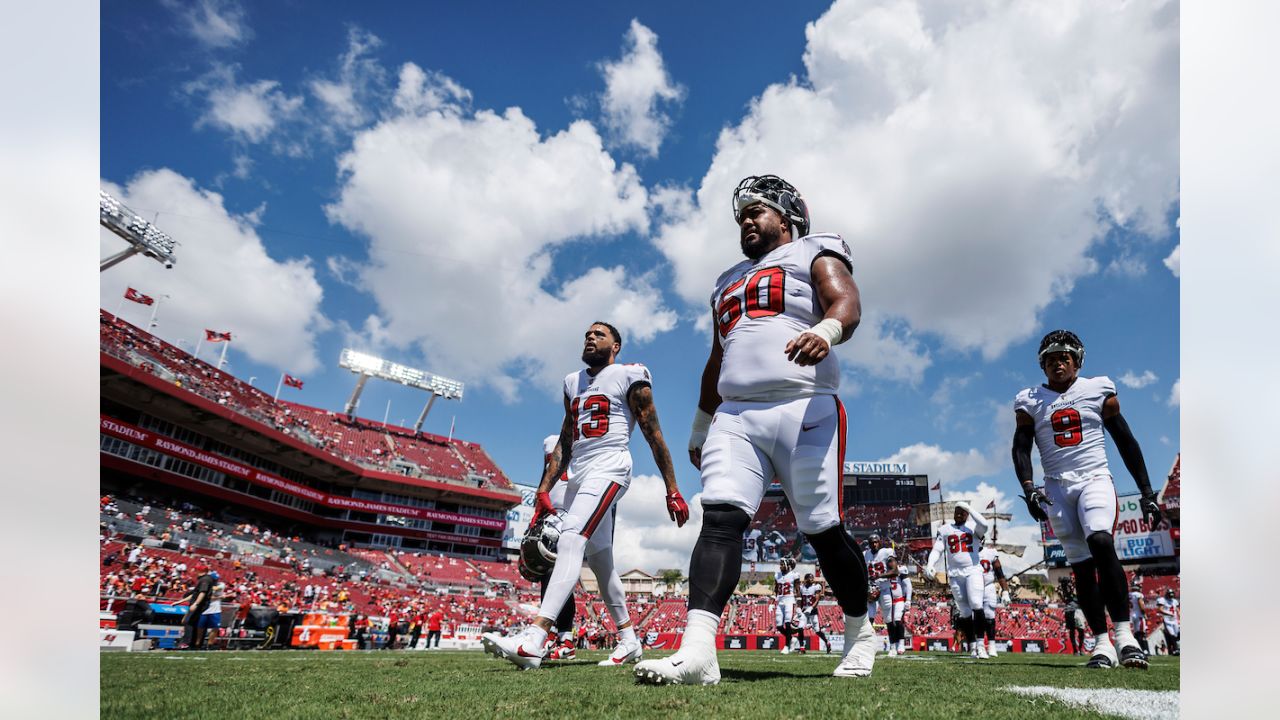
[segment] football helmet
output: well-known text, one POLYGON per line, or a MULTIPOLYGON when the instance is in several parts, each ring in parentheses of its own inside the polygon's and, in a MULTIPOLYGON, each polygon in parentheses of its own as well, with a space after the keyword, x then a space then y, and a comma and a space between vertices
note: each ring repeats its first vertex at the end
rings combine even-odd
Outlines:
POLYGON ((782 573, 785 574, 791 572, 795 567, 795 562, 790 556, 785 556, 780 559, 780 568, 782 573))
POLYGON ((867 541, 869 546, 872 550, 878 550, 883 546, 883 542, 881 538, 878 534, 874 533, 869 536, 867 541))
POLYGON ((517 567, 522 577, 532 582, 538 582, 549 575, 553 569, 557 555, 558 540, 560 536, 559 517, 552 515, 541 517, 527 529, 520 546, 520 559, 517 567))
POLYGON ((1038 362, 1043 366, 1045 356, 1050 353, 1059 352, 1067 352, 1074 357, 1078 368, 1083 366, 1085 355, 1084 345, 1077 335, 1070 331, 1059 329, 1046 334, 1041 340, 1038 353, 1038 362))
POLYGON ((742 210, 758 201, 778 211, 793 227, 795 239, 809 234, 810 224, 809 210, 799 191, 789 183, 776 175, 764 175, 744 177, 735 190, 733 196, 733 209, 735 222, 740 223, 742 210))

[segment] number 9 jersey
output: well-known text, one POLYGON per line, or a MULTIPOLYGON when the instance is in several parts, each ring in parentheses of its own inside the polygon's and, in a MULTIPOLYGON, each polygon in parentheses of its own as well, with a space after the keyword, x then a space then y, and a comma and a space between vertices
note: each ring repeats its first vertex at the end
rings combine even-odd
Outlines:
POLYGON ((710 299, 717 337, 724 353, 717 390, 723 400, 766 402, 837 393, 840 373, 834 352, 813 366, 801 366, 789 360, 783 350, 788 342, 824 318, 811 273, 812 264, 819 256, 832 255, 852 270, 850 251, 840 236, 832 234, 813 234, 783 244, 756 260, 745 259, 720 276, 710 299))
POLYGON ((644 365, 615 363, 606 366, 594 377, 585 369, 568 375, 565 379, 564 392, 569 404, 569 412, 573 428, 569 475, 574 476, 581 462, 606 451, 629 451, 630 435, 635 422, 628 400, 630 390, 640 385, 651 385, 651 375, 644 365))
POLYGON ((1069 389, 1060 394, 1042 385, 1025 389, 1015 397, 1015 412, 1024 412, 1034 420, 1035 436, 1045 477, 1076 480, 1099 474, 1110 474, 1106 459, 1102 412, 1103 404, 1108 397, 1116 395, 1115 383, 1105 375, 1093 378, 1078 377, 1069 389))

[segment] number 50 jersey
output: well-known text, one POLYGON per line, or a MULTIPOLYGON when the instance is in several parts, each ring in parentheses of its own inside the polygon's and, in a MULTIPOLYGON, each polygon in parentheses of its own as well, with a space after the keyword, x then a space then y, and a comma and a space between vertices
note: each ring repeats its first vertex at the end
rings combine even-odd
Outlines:
POLYGON ((1078 377, 1071 387, 1060 394, 1042 385, 1022 390, 1014 399, 1015 411, 1024 412, 1034 420, 1035 436, 1045 476, 1059 479, 1078 480, 1109 471, 1106 457, 1102 413, 1103 404, 1107 398, 1116 394, 1115 383, 1105 375, 1093 378, 1078 377))
POLYGON ((837 234, 813 234, 785 243, 756 260, 745 259, 720 276, 710 300, 716 332, 724 353, 717 389, 722 399, 741 401, 772 401, 836 393, 839 385, 839 365, 833 352, 816 365, 803 367, 789 360, 783 351, 790 340, 822 319, 823 314, 811 274, 812 263, 822 255, 832 255, 852 269, 849 247, 837 234))
POLYGON ((631 432, 635 421, 627 399, 632 388, 638 385, 651 385, 651 375, 644 365, 615 363, 607 366, 593 377, 585 369, 570 374, 565 378, 564 393, 569 402, 570 419, 573 425, 571 466, 578 466, 579 462, 606 451, 628 451, 631 432))

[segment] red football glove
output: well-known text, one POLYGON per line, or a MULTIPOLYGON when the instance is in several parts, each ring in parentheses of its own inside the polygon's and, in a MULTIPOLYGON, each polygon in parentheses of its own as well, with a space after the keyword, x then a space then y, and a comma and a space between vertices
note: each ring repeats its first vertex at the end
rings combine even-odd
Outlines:
POLYGON ((678 490, 671 493, 666 496, 666 505, 670 519, 676 522, 678 527, 682 527, 688 520, 690 514, 689 507, 679 491, 678 490))
POLYGON ((554 514, 555 510, 554 506, 551 500, 549 492, 541 491, 536 494, 535 509, 534 515, 531 521, 531 524, 535 523, 545 515, 554 514))

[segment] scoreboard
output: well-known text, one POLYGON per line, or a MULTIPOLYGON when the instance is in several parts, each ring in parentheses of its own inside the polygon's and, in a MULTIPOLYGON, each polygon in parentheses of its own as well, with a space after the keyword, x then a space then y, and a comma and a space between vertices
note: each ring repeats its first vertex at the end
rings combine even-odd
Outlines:
POLYGON ((859 474, 845 473, 844 478, 844 505, 907 504, 914 505, 929 503, 929 481, 927 475, 871 474, 859 474))

